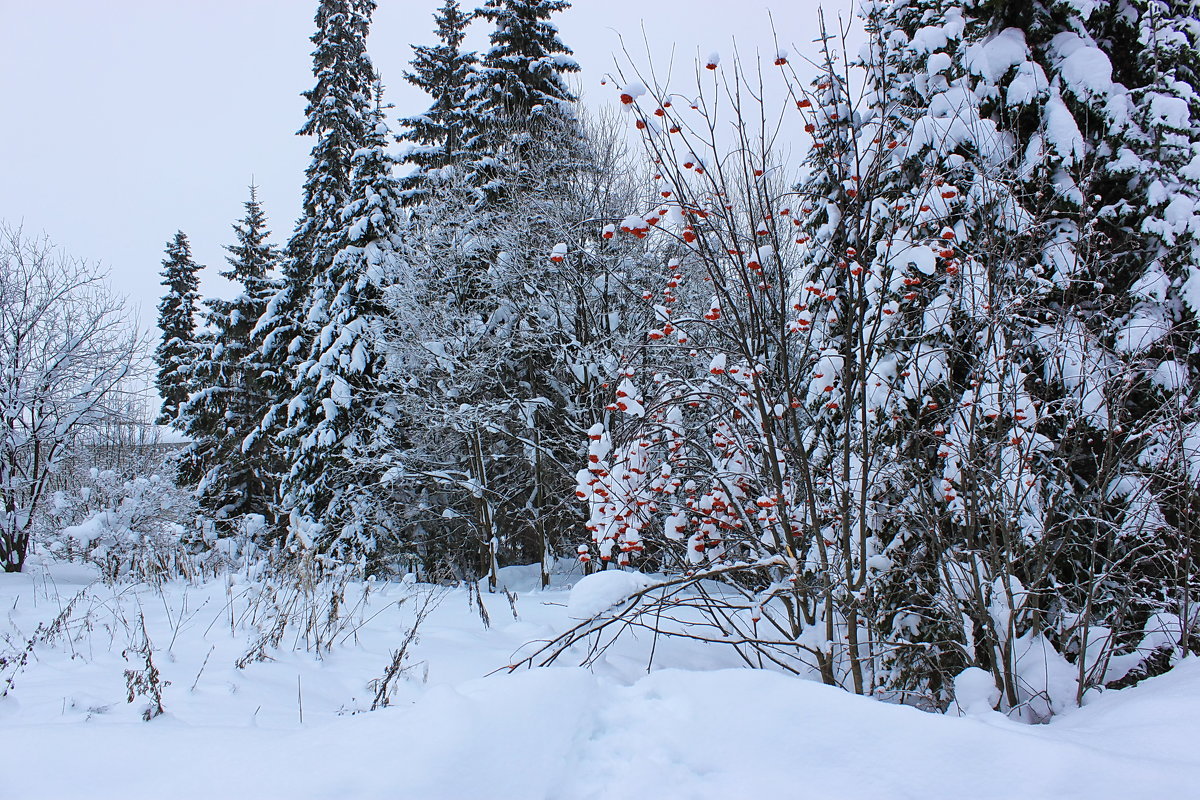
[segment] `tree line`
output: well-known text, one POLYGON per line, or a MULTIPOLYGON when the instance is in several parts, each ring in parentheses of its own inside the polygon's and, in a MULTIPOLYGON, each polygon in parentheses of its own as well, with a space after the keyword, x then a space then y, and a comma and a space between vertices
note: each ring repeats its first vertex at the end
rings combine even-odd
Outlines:
POLYGON ((304 134, 316 137, 301 218, 285 248, 274 249, 253 189, 224 274, 244 289, 236 299, 199 301, 195 266, 182 233, 168 246, 158 359, 164 418, 191 438, 181 471, 218 527, 256 514, 265 546, 333 568, 493 579, 500 565, 577 557, 589 569, 624 567, 668 574, 670 586, 626 608, 631 624, 651 613, 686 622, 681 632, 734 646, 752 666, 770 663, 866 694, 944 707, 955 675, 973 665, 994 675, 1004 709, 1042 720, 1094 687, 1137 680, 1196 650, 1195 570, 1200 504, 1200 336, 1200 27, 1187 2, 1124 0, 1094 4, 927 0, 865 4, 866 47, 856 55, 820 21, 822 57, 802 64, 782 49, 760 64, 701 61, 684 89, 658 81, 651 63, 612 77, 619 114, 587 118, 565 81, 578 68, 551 21, 564 0, 490 0, 476 13, 448 0, 435 16, 437 45, 417 47, 407 79, 432 97, 427 112, 404 119, 393 149, 382 84, 365 50, 373 0, 321 0, 304 134), (490 49, 480 57, 461 48, 473 19, 492 25, 490 49))

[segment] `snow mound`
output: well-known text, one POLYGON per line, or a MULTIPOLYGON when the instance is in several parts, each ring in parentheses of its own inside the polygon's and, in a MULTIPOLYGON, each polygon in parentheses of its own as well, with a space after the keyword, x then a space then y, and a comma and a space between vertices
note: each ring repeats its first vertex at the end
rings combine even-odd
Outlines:
POLYGON ((954 681, 955 700, 961 711, 968 716, 991 712, 1000 698, 1000 693, 991 674, 979 667, 969 667, 958 674, 954 681))
POLYGON ((589 619, 599 615, 630 597, 634 593, 652 585, 654 581, 644 574, 619 570, 607 570, 586 576, 574 586, 570 592, 568 603, 568 615, 575 619, 589 619))

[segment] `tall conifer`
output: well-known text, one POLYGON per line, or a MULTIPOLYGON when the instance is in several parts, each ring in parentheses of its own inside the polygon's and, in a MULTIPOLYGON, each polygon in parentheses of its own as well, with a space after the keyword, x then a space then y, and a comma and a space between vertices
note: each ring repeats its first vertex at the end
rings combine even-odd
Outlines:
POLYGON ((270 243, 266 217, 257 195, 257 187, 251 185, 243 219, 233 225, 236 243, 226 246, 228 268, 219 274, 242 288, 233 300, 209 299, 207 317, 212 345, 203 353, 196 369, 198 388, 186 404, 187 431, 193 441, 182 464, 184 475, 199 483, 198 493, 202 506, 218 520, 248 513, 269 515, 268 468, 256 452, 243 452, 242 442, 257 426, 270 399, 264 393, 263 372, 269 368, 262 361, 251 332, 278 287, 274 273, 281 258, 276 247, 270 243))
POLYGON ((181 409, 188 397, 193 384, 192 370, 196 359, 196 314, 200 296, 198 291, 200 266, 194 262, 187 236, 180 230, 167 244, 162 273, 162 285, 168 288, 158 305, 158 326, 162 332, 161 340, 155 351, 155 361, 159 368, 155 383, 163 402, 157 423, 181 427, 186 423, 180 417, 181 409))
POLYGON ((389 136, 379 87, 374 111, 369 114, 366 141, 353 155, 350 194, 337 234, 339 245, 327 270, 315 279, 308 320, 315 330, 306 359, 298 367, 285 433, 293 459, 283 483, 283 504, 295 517, 294 529, 307 531, 314 545, 336 563, 358 562, 375 550, 378 527, 370 523, 381 518, 378 495, 383 435, 395 420, 385 375, 381 338, 384 289, 400 275, 403 221, 397 184, 390 174, 393 162, 386 149, 389 136))
POLYGON ((472 172, 481 202, 492 202, 544 178, 544 169, 560 170, 575 168, 583 155, 573 104, 576 100, 564 78, 580 69, 550 20, 552 15, 570 8, 569 0, 488 0, 478 13, 496 26, 490 36, 491 47, 484 56, 468 96, 475 127, 466 146, 475 156, 472 172))
POLYGON ((414 171, 402 181, 403 198, 406 205, 417 205, 429 198, 430 182, 444 184, 453 180, 453 173, 445 175, 445 168, 461 166, 465 144, 474 125, 466 99, 476 61, 475 53, 462 51, 462 44, 472 15, 462 11, 457 0, 447 0, 434 17, 439 44, 432 46, 413 46, 412 70, 405 73, 405 80, 426 92, 433 101, 424 114, 400 120, 405 129, 399 139, 410 144, 403 158, 414 171))
POLYGON ((272 399, 257 429, 247 437, 244 447, 261 454, 281 472, 271 479, 271 494, 276 495, 279 480, 291 456, 283 449, 279 434, 288 423, 287 399, 292 398, 292 386, 298 366, 305 360, 314 330, 311 290, 315 279, 327 270, 340 244, 341 214, 350 198, 351 158, 367 142, 374 70, 365 47, 376 0, 320 0, 316 16, 317 31, 314 35, 313 70, 317 85, 303 94, 308 101, 306 120, 298 135, 317 136, 304 186, 303 211, 284 253, 281 285, 268 304, 253 333, 266 368, 261 375, 265 393, 272 399))

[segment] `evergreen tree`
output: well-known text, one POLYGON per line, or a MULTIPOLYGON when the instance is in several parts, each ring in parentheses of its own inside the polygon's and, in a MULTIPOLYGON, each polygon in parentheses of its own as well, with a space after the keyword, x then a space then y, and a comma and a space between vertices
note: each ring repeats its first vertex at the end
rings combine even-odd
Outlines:
MULTIPOLYGON (((1052 586, 1086 572, 1064 571, 1063 552, 1095 539, 1102 510, 1097 503, 1118 462, 1092 444, 1111 418, 1107 385, 1113 368, 1087 324, 1087 252, 1083 209, 1085 150, 1055 59, 1031 44, 1057 42, 1062 22, 1043 7, 929 2, 895 2, 870 8, 872 94, 861 114, 845 113, 830 96, 832 78, 813 99, 813 126, 823 146, 814 150, 812 193, 821 198, 809 228, 816 256, 809 280, 826 296, 811 306, 816 347, 826 354, 813 372, 827 376, 835 366, 834 401, 815 408, 817 462, 830 461, 830 478, 818 483, 819 501, 836 511, 828 539, 840 542, 849 566, 847 587, 863 587, 845 605, 853 624, 861 611, 869 645, 848 640, 850 661, 876 665, 874 690, 937 706, 947 702, 950 679, 968 664, 990 669, 1005 692, 1004 704, 1040 719, 1074 698, 1036 696, 1019 676, 1019 655, 1034 646, 1046 652, 1048 670, 1072 670, 1042 633, 1055 639, 1071 625, 1052 586), (888 569, 872 568, 875 553, 887 557, 888 569)), ((1086 127, 1108 131, 1100 113, 1086 127)))
POLYGON ((316 16, 317 31, 311 38, 316 47, 313 53, 313 73, 317 80, 316 85, 302 95, 308 100, 305 123, 297 135, 317 137, 303 190, 302 216, 287 246, 287 276, 290 283, 304 284, 322 270, 338 245, 336 221, 350 198, 353 154, 365 144, 370 133, 370 111, 376 74, 366 48, 375 0, 321 0, 316 16))
POLYGON ((257 187, 251 185, 243 219, 233 225, 236 243, 226 246, 228 268, 219 274, 241 287, 241 293, 232 300, 209 299, 206 315, 212 343, 197 365, 196 374, 198 388, 186 404, 187 434, 193 439, 180 471, 185 480, 200 484, 197 491, 202 506, 218 521, 249 513, 268 516, 270 495, 265 476, 266 466, 256 452, 243 452, 242 442, 256 428, 270 400, 264 393, 262 374, 269 366, 263 363, 251 333, 278 287, 273 275, 281 258, 276 247, 270 243, 266 217, 257 195, 257 187))
POLYGON ((826 97, 814 98, 816 136, 822 139, 810 188, 827 199, 813 216, 814 284, 838 298, 815 306, 816 317, 837 312, 829 346, 837 348, 841 397, 856 376, 888 391, 861 394, 866 416, 852 398, 817 411, 818 429, 828 431, 825 456, 841 451, 844 467, 827 489, 844 532, 858 503, 892 509, 880 525, 854 520, 866 542, 860 568, 876 642, 898 641, 876 654, 887 668, 875 675, 884 691, 913 692, 937 705, 950 677, 967 663, 990 669, 1005 692, 1004 703, 1035 720, 1075 698, 1032 696, 1020 675, 1019 655, 1034 646, 1047 653, 1046 669, 1078 674, 1080 688, 1106 679, 1094 649, 1136 645, 1148 616, 1187 603, 1154 600, 1165 583, 1185 581, 1190 547, 1165 499, 1179 507, 1185 438, 1194 388, 1165 399, 1151 387, 1178 371, 1178 352, 1194 348, 1194 328, 1169 288, 1185 286, 1186 259, 1162 258, 1188 224, 1175 225, 1190 193, 1179 179, 1187 147, 1155 164, 1170 148, 1170 134, 1140 120, 1170 116, 1178 133, 1189 124, 1184 103, 1152 99, 1154 85, 1190 97, 1186 83, 1137 66, 1135 53, 1152 51, 1140 3, 1080 9, 1073 4, 948 3, 931 1, 882 4, 872 8, 874 93, 864 114, 872 138, 829 130, 823 119, 853 120, 826 97), (905 568, 872 573, 867 557, 874 549, 905 568), (1090 646, 1092 625, 1113 632, 1113 638, 1090 646), (863 270, 842 253, 873 255, 863 270), (855 320, 872 336, 865 350, 855 320), (1175 477, 1161 477, 1169 461, 1175 477))
POLYGON ((192 369, 196 360, 196 326, 195 317, 200 296, 198 292, 200 266, 194 262, 186 235, 181 230, 166 245, 167 258, 163 260, 162 285, 168 288, 158 305, 158 325, 163 335, 155 351, 155 361, 159 368, 155 385, 163 399, 158 423, 182 428, 186 423, 181 417, 181 409, 186 401, 193 385, 192 369))
MULTIPOLYGON (((1195 232, 1196 174, 1189 175, 1196 133, 1196 24, 1188 3, 1128 2, 1081 7, 1065 2, 1035 7, 1021 23, 1027 50, 1015 78, 1001 77, 1006 102, 1031 94, 1018 78, 1022 72, 1044 77, 1020 116, 997 117, 1018 136, 1032 127, 1042 151, 1025 153, 1031 176, 1047 181, 1054 191, 1035 196, 1051 222, 1041 256, 1052 287, 1046 294, 1044 325, 1038 330, 1046 377, 1043 432, 1052 440, 1059 473, 1055 494, 1047 498, 1046 538, 1055 544, 1045 580, 1061 609, 1046 609, 1045 624, 1059 649, 1079 662, 1081 686, 1123 679, 1119 669, 1096 665, 1096 657, 1136 649, 1152 627, 1189 606, 1190 564, 1200 543, 1186 508, 1195 506, 1194 482, 1189 484, 1187 438, 1198 416, 1196 376, 1186 365, 1198 345, 1194 298, 1189 308, 1187 285, 1196 265, 1195 232)), ((982 15, 994 28, 1008 21, 1003 6, 984 6, 982 15)))
POLYGON ((404 390, 398 396, 408 421, 394 449, 397 461, 396 501, 411 523, 406 547, 430 570, 450 569, 461 578, 477 577, 495 564, 526 563, 560 553, 582 522, 571 488, 579 440, 604 413, 606 398, 599 385, 615 377, 633 340, 640 340, 647 322, 641 291, 654 283, 646 274, 661 267, 643 254, 643 243, 630 237, 612 242, 601 224, 578 225, 577 220, 619 219, 631 205, 644 199, 644 187, 635 181, 622 156, 623 129, 599 129, 588 138, 598 158, 595 169, 541 175, 520 198, 520 213, 478 210, 461 202, 463 183, 437 185, 413 217, 407 252, 415 279, 412 291, 392 295, 391 358, 403 376, 404 390), (626 294, 630 285, 639 287, 636 298, 626 294))
POLYGON ((1104 110, 1115 109, 1113 132, 1096 145, 1098 180, 1096 232, 1111 265, 1100 277, 1110 292, 1107 311, 1094 326, 1118 367, 1124 384, 1114 428, 1121 446, 1120 472, 1108 491, 1117 512, 1110 521, 1103 562, 1107 570, 1120 576, 1105 580, 1095 618, 1085 622, 1115 629, 1121 649, 1140 644, 1145 632, 1171 618, 1179 628, 1171 645, 1161 644, 1132 671, 1133 679, 1167 667, 1197 642, 1178 621, 1192 604, 1193 565, 1200 554, 1200 529, 1194 511, 1200 499, 1196 453, 1200 421, 1200 203, 1200 28, 1194 3, 1145 0, 1091 12, 1086 24, 1111 64, 1114 87, 1104 110))
POLYGON ((549 22, 551 15, 570 8, 569 0, 487 0, 479 14, 496 26, 489 39, 492 45, 484 59, 479 77, 479 91, 475 96, 485 110, 510 119, 521 119, 566 112, 575 99, 561 75, 579 71, 579 66, 570 56, 572 51, 558 37, 557 27, 549 22))
POLYGON ((418 205, 429 197, 429 184, 453 180, 443 171, 448 167, 460 167, 464 156, 464 144, 475 123, 466 102, 466 94, 472 81, 476 58, 474 53, 461 51, 461 47, 472 15, 461 11, 457 0, 447 0, 435 17, 438 46, 413 46, 412 72, 405 72, 405 79, 428 94, 433 102, 424 114, 400 121, 407 129, 399 138, 410 143, 403 159, 414 171, 401 182, 406 205, 418 205))
MULTIPOLYGON (((1047 576, 1046 497, 1056 491, 1034 403, 1044 364, 1035 344, 1048 284, 1039 265, 1045 244, 1038 235, 1036 198, 1023 188, 1016 163, 1020 155, 988 112, 998 75, 974 76, 971 64, 993 67, 981 45, 992 32, 951 3, 896 4, 876 18, 875 113, 884 123, 871 140, 888 165, 878 176, 883 201, 874 234, 858 248, 877 255, 868 269, 889 285, 866 324, 886 331, 866 375, 883 377, 888 392, 862 435, 875 441, 874 475, 861 477, 875 507, 893 509, 871 537, 871 547, 904 568, 875 572, 865 557, 859 567, 867 588, 874 641, 888 642, 874 653, 885 668, 876 674, 880 689, 939 706, 947 701, 950 679, 967 663, 991 669, 1017 706, 1011 625, 1017 617, 988 614, 993 591, 1012 603, 1011 586, 1038 584, 1047 576), (975 590, 964 599, 945 593, 947 575, 966 576, 975 590), (942 648, 929 642, 962 642, 942 648)), ((991 46, 1020 49, 1009 31, 991 46)))
POLYGON ((328 270, 341 241, 342 212, 350 198, 351 158, 366 143, 370 128, 371 88, 376 74, 365 49, 375 0, 321 0, 316 15, 313 62, 316 85, 304 95, 307 99, 306 120, 298 135, 317 136, 304 186, 303 213, 285 250, 281 284, 253 331, 265 368, 260 375, 265 395, 272 399, 257 429, 248 436, 243 446, 250 452, 260 453, 275 472, 270 480, 273 500, 290 455, 282 449, 279 433, 287 424, 288 412, 283 399, 292 397, 291 388, 298 366, 306 358, 315 323, 308 321, 312 310, 311 290, 316 278, 328 270))
POLYGON ((471 174, 481 202, 495 202, 508 193, 516 194, 535 177, 544 178, 543 167, 553 164, 559 171, 577 168, 583 156, 579 130, 572 105, 576 101, 563 76, 580 71, 568 48, 558 37, 557 28, 549 21, 552 15, 570 7, 568 0, 488 0, 478 14, 496 25, 490 37, 491 46, 485 55, 467 97, 474 122, 471 139, 464 144, 474 155, 471 174))
POLYGON ((438 14, 440 47, 418 50, 410 80, 430 92, 435 102, 428 115, 410 121, 409 139, 419 142, 409 159, 421 170, 405 185, 414 231, 409 244, 424 303, 403 312, 404 333, 396 337, 409 384, 411 418, 423 420, 429 431, 406 427, 405 491, 418 508, 442 502, 455 515, 421 523, 416 543, 454 536, 451 548, 421 546, 432 560, 449 556, 463 575, 476 575, 502 560, 526 561, 542 557, 547 539, 559 537, 560 515, 549 510, 569 494, 569 481, 552 465, 570 462, 553 454, 563 441, 577 442, 579 431, 565 436, 561 409, 570 404, 562 391, 573 381, 558 371, 571 330, 570 298, 563 295, 560 270, 548 257, 556 242, 575 240, 570 186, 585 171, 586 153, 563 75, 578 70, 548 19, 569 5, 561 1, 495 0, 478 13, 496 25, 481 70, 470 70, 471 57, 459 51, 465 18, 451 2, 438 14))
POLYGON ((316 278, 307 321, 315 329, 307 357, 298 370, 284 434, 292 454, 290 469, 283 482, 283 506, 293 514, 293 529, 337 564, 359 563, 375 550, 380 529, 371 520, 387 521, 379 511, 379 478, 385 468, 381 457, 383 432, 394 425, 395 417, 384 373, 385 360, 380 347, 384 289, 400 275, 403 221, 397 184, 391 176, 393 162, 386 151, 388 136, 379 86, 375 109, 369 116, 366 142, 353 154, 350 199, 340 215, 339 246, 327 270, 316 278))

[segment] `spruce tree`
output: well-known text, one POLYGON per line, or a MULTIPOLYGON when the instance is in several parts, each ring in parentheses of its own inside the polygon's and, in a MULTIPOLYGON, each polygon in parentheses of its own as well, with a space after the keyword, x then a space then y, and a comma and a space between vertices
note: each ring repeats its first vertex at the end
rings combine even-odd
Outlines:
POLYGON ((281 258, 276 247, 270 243, 266 217, 257 195, 257 187, 251 185, 243 219, 233 225, 236 243, 226 246, 228 268, 219 274, 241 287, 241 293, 232 300, 209 299, 206 316, 212 341, 196 368, 198 388, 186 405, 187 433, 193 440, 181 465, 183 477, 199 484, 197 492, 202 506, 218 521, 250 513, 266 516, 270 513, 267 469, 258 452, 243 452, 243 441, 256 428, 270 399, 264 393, 262 373, 269 367, 262 362, 252 331, 278 287, 273 274, 281 258))
POLYGON ((462 11, 457 0, 447 0, 435 17, 438 44, 434 46, 413 46, 412 71, 405 73, 405 80, 427 92, 433 102, 424 114, 401 120, 406 129, 399 141, 411 143, 402 159, 414 169, 401 183, 405 205, 417 205, 429 198, 430 182, 444 184, 454 179, 444 172, 448 167, 462 166, 464 147, 474 123, 466 102, 466 95, 472 80, 476 58, 474 53, 462 51, 461 47, 472 15, 462 11))
MULTIPOLYGON (((1142 637, 1165 619, 1183 619, 1192 603, 1193 565, 1200 556, 1200 528, 1193 513, 1200 499, 1197 434, 1200 429, 1200 225, 1200 50, 1200 30, 1194 3, 1146 0, 1091 15, 1087 22, 1112 67, 1116 95, 1108 103, 1121 111, 1111 136, 1097 145, 1098 167, 1105 178, 1098 193, 1097 232, 1111 252, 1111 268, 1099 279, 1111 287, 1112 299, 1107 327, 1098 328, 1120 369, 1125 386, 1117 432, 1123 444, 1121 470, 1109 493, 1117 509, 1105 554, 1119 580, 1107 582, 1095 622, 1125 633, 1124 647, 1141 644, 1142 637)), ((1160 644, 1155 653, 1145 654, 1127 681, 1165 668, 1197 645, 1197 637, 1177 621, 1172 646, 1160 644)))
POLYGON ((158 305, 158 326, 162 332, 161 340, 155 351, 155 361, 159 368, 155 383, 163 401, 157 423, 182 428, 187 424, 181 417, 181 410, 193 387, 192 371, 196 360, 196 315, 199 298, 199 271, 203 268, 194 262, 187 236, 180 230, 166 245, 167 258, 162 261, 162 285, 168 288, 158 305))
MULTIPOLYGON (((1110 653, 1134 653, 1153 626, 1189 607, 1190 566, 1199 545, 1190 513, 1197 497, 1189 473, 1187 438, 1198 417, 1195 372, 1186 368, 1198 345, 1194 302, 1189 308, 1187 285, 1195 267, 1196 174, 1189 174, 1196 132, 1196 26, 1188 3, 1131 2, 1081 6, 1062 2, 1032 8, 1021 22, 1028 51, 1014 78, 1002 77, 1005 99, 1029 95, 1025 73, 1043 80, 1020 115, 992 113, 1017 136, 1030 130, 1045 147, 1025 153, 1032 205, 1047 221, 1041 260, 1051 283, 1039 336, 1045 375, 1042 431, 1054 443, 1055 491, 1046 498, 1045 540, 1054 543, 1045 576, 1059 609, 1047 609, 1045 622, 1061 651, 1076 659, 1081 687, 1124 679, 1123 671, 1148 654, 1108 661, 1110 653)), ((996 30, 1011 12, 989 3, 980 14, 996 30)), ((1160 656, 1154 655, 1132 671, 1143 672, 1160 656)))
MULTIPOLYGON (((477 575, 499 563, 535 561, 579 519, 562 501, 570 495, 570 454, 586 427, 579 419, 594 399, 576 396, 587 370, 572 360, 581 342, 591 340, 576 327, 591 316, 583 306, 600 260, 583 258, 586 237, 575 222, 596 210, 583 211, 582 183, 590 173, 590 158, 564 77, 578 69, 549 19, 569 3, 521 0, 492 0, 478 14, 496 25, 480 68, 467 74, 464 69, 442 88, 428 88, 436 102, 428 117, 440 120, 439 102, 465 73, 470 82, 464 109, 455 116, 463 137, 439 152, 425 154, 452 167, 421 172, 427 192, 409 207, 415 228, 410 242, 414 267, 428 302, 409 313, 422 322, 412 328, 407 365, 414 416, 428 421, 429 435, 413 430, 406 462, 415 508, 445 506, 452 514, 421 522, 420 542, 455 540, 452 548, 422 546, 428 559, 448 558, 463 575, 477 575), (580 254, 567 265, 549 255, 560 241, 580 254), (579 293, 565 290, 577 278, 579 293)), ((415 75, 427 88, 436 82, 419 50, 415 75)), ((445 64, 456 50, 449 46, 439 52, 445 64)))
POLYGON ((277 472, 270 478, 272 499, 277 500, 278 483, 291 457, 282 446, 279 434, 287 424, 286 398, 290 398, 298 366, 306 358, 313 332, 311 290, 315 280, 328 269, 340 244, 341 214, 350 198, 351 158, 367 142, 374 70, 365 47, 375 0, 320 0, 316 16, 317 31, 314 35, 313 70, 317 85, 303 94, 308 101, 305 124, 297 134, 317 137, 304 186, 302 215, 285 249, 281 283, 253 331, 265 368, 260 375, 264 393, 272 400, 257 429, 248 436, 243 446, 261 456, 277 472))
POLYGON ((334 564, 360 563, 376 549, 379 528, 371 522, 380 519, 379 478, 384 469, 381 454, 384 433, 395 422, 384 373, 385 358, 381 346, 384 289, 400 275, 403 221, 398 188, 390 173, 393 162, 386 149, 389 136, 384 120, 380 86, 374 111, 369 115, 366 142, 353 154, 350 199, 342 212, 337 237, 339 245, 327 270, 316 278, 307 320, 315 328, 306 360, 299 365, 284 434, 293 457, 282 487, 283 505, 293 516, 293 531, 301 533, 334 564))
POLYGON ((1050 587, 1078 574, 1063 569, 1062 553, 1096 537, 1097 494, 1116 462, 1091 446, 1111 417, 1105 386, 1110 365, 1088 325, 1083 182, 1086 150, 1078 126, 1105 131, 1102 114, 1077 124, 1068 106, 1070 90, 1056 77, 1057 62, 1034 44, 1056 42, 1065 22, 1045 9, 932 2, 879 5, 871 14, 873 95, 864 116, 870 136, 851 135, 848 160, 826 175, 831 208, 815 215, 811 236, 827 267, 817 285, 837 284, 837 304, 862 311, 839 315, 833 338, 841 365, 841 385, 862 385, 860 399, 817 411, 818 418, 832 416, 827 451, 840 454, 843 466, 828 485, 844 542, 865 541, 857 566, 868 628, 878 690, 938 706, 947 701, 950 679, 967 664, 989 669, 1005 692, 1004 704, 1038 719, 1075 698, 1033 698, 1018 674, 1020 653, 1036 646, 1048 652, 1046 669, 1071 669, 1041 632, 1056 602, 1050 587), (873 520, 853 511, 862 503, 888 512, 873 520), (872 570, 870 554, 884 554, 893 568, 872 570), (844 331, 857 320, 863 328, 848 347, 844 331), (858 267, 851 253, 868 253, 871 262, 858 267))
POLYGON ((313 88, 303 93, 308 102, 305 122, 297 135, 317 137, 303 190, 302 216, 287 246, 287 275, 290 282, 301 283, 315 276, 328 261, 337 245, 336 228, 329 223, 337 218, 349 199, 353 155, 365 143, 370 132, 369 114, 376 75, 366 47, 376 0, 321 0, 316 15, 317 30, 310 39, 317 46, 313 53, 313 72, 317 82, 313 88))
MULTIPOLYGON (((1103 5, 1082 9, 1072 4, 951 3, 928 1, 874 6, 874 96, 865 118, 888 121, 853 160, 856 172, 876 171, 881 179, 857 211, 847 194, 863 192, 846 166, 817 169, 833 207, 814 216, 812 237, 830 268, 846 263, 844 246, 876 256, 861 276, 906 277, 890 308, 881 304, 871 325, 889 332, 877 365, 868 369, 890 393, 871 426, 882 456, 874 476, 858 473, 872 501, 892 510, 868 541, 905 568, 863 573, 877 641, 899 640, 880 653, 887 669, 876 675, 885 691, 914 692, 936 705, 949 677, 967 663, 990 669, 1005 692, 1005 704, 1036 720, 1076 698, 1033 697, 1018 674, 1020 653, 1034 646, 1047 652, 1046 670, 1077 673, 1081 688, 1107 679, 1096 655, 1136 645, 1143 623, 1187 600, 1161 601, 1163 586, 1185 582, 1190 546, 1179 511, 1187 465, 1181 456, 1195 390, 1161 391, 1196 338, 1181 289, 1186 284, 1188 236, 1178 210, 1191 206, 1186 174, 1189 84, 1161 72, 1153 41, 1151 4, 1103 5), (879 225, 877 234, 861 237, 864 221, 879 225), (1112 638, 1095 643, 1095 630, 1110 631, 1112 638)), ((1177 30, 1160 38, 1187 55, 1186 35, 1177 30)), ((847 303, 844 279, 832 271, 816 277, 839 280, 838 303, 847 303)), ((816 161, 842 150, 825 140, 816 161)))
POLYGON ((491 47, 484 56, 467 97, 473 122, 472 138, 464 144, 475 156, 472 171, 480 202, 493 203, 507 194, 517 193, 548 165, 564 171, 577 167, 582 154, 579 130, 572 105, 576 101, 563 76, 580 70, 550 19, 553 14, 570 8, 568 0, 488 0, 478 13, 496 26, 490 36, 491 47))
MULTIPOLYGON (((895 406, 877 419, 886 459, 878 502, 896 509, 877 534, 875 547, 906 568, 877 573, 865 568, 878 636, 897 642, 880 651, 885 669, 879 676, 886 691, 912 693, 935 705, 945 702, 949 681, 966 663, 992 670, 1017 705, 1009 622, 993 620, 983 599, 995 591, 1011 602, 1009 587, 1040 583, 1048 573, 1038 532, 1046 526, 1047 474, 1054 470, 1043 460, 1033 397, 1043 366, 1034 344, 1047 285, 1040 262, 1042 246, 1015 163, 1019 155, 989 113, 996 75, 974 76, 971 64, 993 65, 979 49, 993 32, 952 4, 898 7, 881 21, 879 80, 883 110, 895 109, 878 146, 888 149, 894 168, 887 179, 884 239, 870 244, 892 282, 890 345, 874 372, 893 374, 895 406), (958 602, 947 602, 946 575, 970 575, 977 590, 958 602), (982 557, 989 569, 976 571, 970 561, 982 557), (928 646, 961 638, 963 647, 928 646)), ((993 44, 1003 54, 1019 48, 1010 31, 993 44)))
POLYGON ((487 0, 479 14, 496 26, 489 39, 492 45, 483 60, 479 78, 480 90, 475 96, 485 110, 510 119, 526 118, 565 112, 576 99, 567 86, 562 74, 579 72, 579 66, 570 56, 572 52, 558 37, 557 27, 549 21, 552 15, 570 8, 569 0, 487 0))
POLYGON ((497 562, 543 560, 574 519, 562 507, 561 498, 570 494, 570 474, 551 465, 567 462, 582 430, 566 411, 580 408, 571 392, 575 383, 565 362, 580 309, 575 304, 580 298, 562 295, 562 270, 549 256, 558 242, 578 243, 581 235, 567 210, 574 206, 572 190, 590 167, 590 158, 565 77, 579 69, 550 19, 570 6, 565 0, 489 0, 479 14, 495 26, 468 97, 473 124, 467 180, 475 192, 475 211, 490 214, 484 235, 490 249, 478 272, 483 284, 477 311, 484 324, 472 348, 484 368, 469 391, 475 413, 472 427, 464 431, 470 459, 466 471, 484 487, 484 501, 474 512, 484 553, 482 563, 493 575, 497 562))

